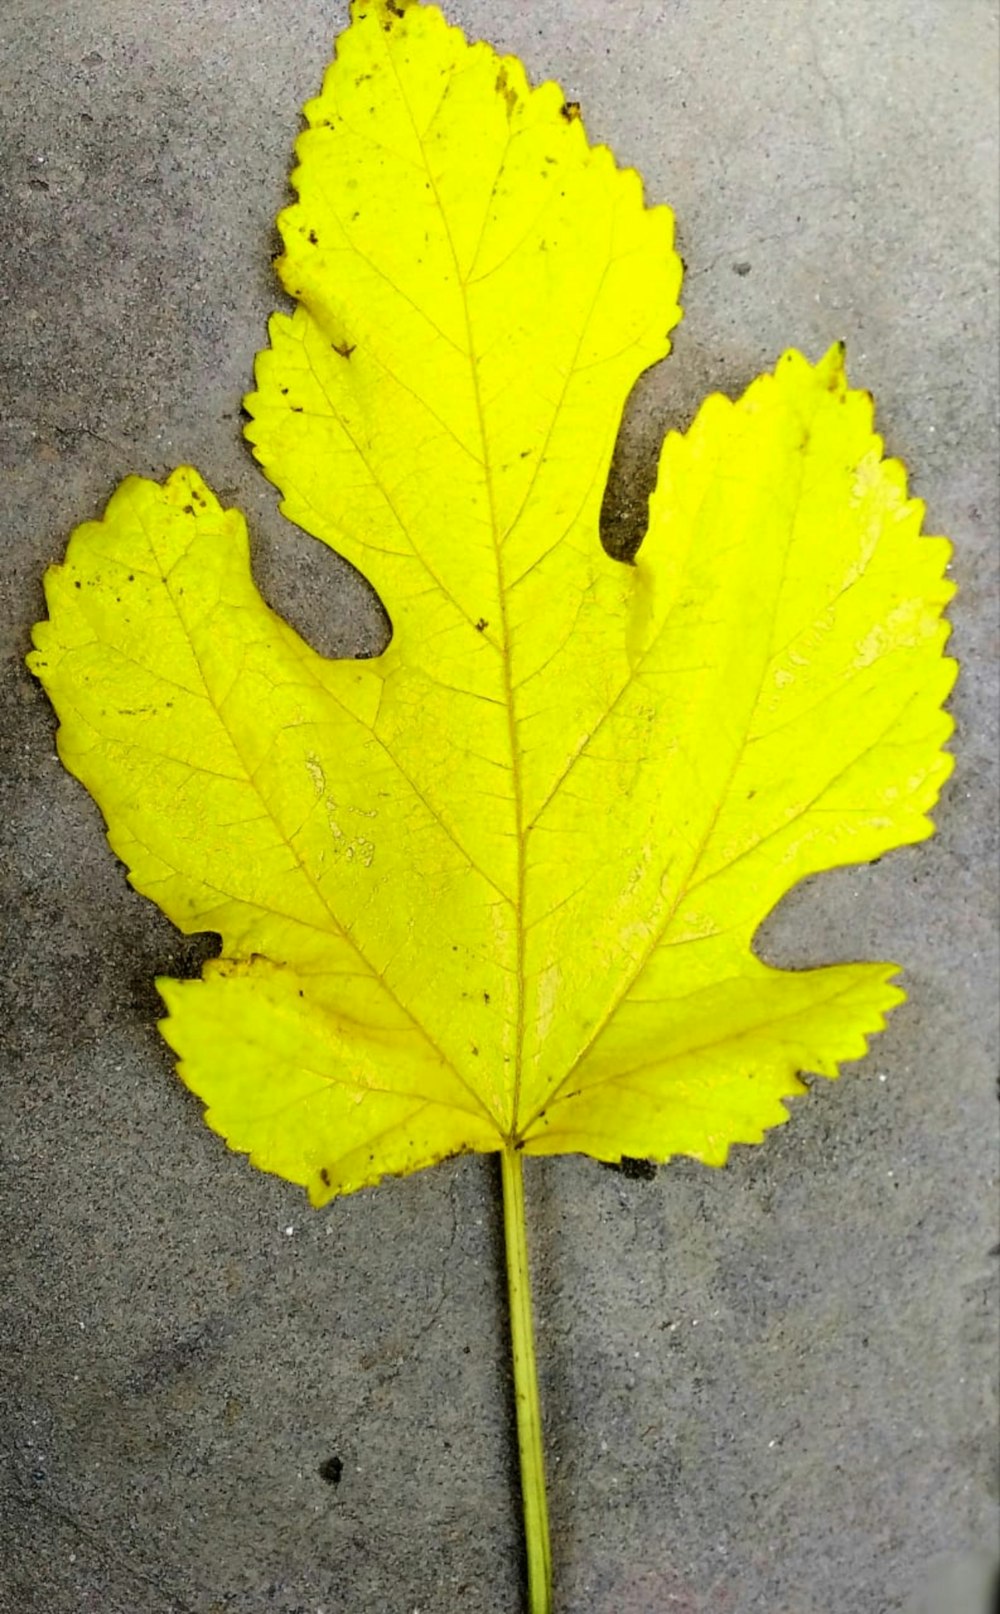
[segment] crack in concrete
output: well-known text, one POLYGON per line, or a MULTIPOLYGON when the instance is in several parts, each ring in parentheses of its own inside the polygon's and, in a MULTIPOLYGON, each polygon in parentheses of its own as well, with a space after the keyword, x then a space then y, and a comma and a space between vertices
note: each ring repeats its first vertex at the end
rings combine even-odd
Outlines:
MULTIPOLYGON (((66 1525, 99 1555, 132 1579, 149 1587, 160 1596, 175 1614, 197 1614, 196 1609, 177 1593, 170 1590, 160 1581, 133 1563, 125 1553, 113 1546, 105 1536, 82 1522, 74 1513, 51 1498, 37 1492, 27 1492, 15 1470, 12 1499, 28 1511, 36 1510, 66 1525)), ((199 1595, 209 1596, 202 1588, 197 1588, 199 1595)))

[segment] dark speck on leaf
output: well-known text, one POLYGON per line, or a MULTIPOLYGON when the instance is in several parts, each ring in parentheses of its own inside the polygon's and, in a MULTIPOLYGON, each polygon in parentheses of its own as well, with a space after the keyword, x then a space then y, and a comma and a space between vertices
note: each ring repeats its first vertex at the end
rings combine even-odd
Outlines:
POLYGON ((475 623, 476 631, 483 632, 488 627, 488 623, 485 619, 481 618, 475 623))
POLYGON ((294 412, 299 413, 303 412, 303 406, 290 406, 293 413, 294 412))
POLYGON ((196 514, 193 506, 194 505, 188 504, 183 507, 185 513, 191 515, 192 517, 196 514))
POLYGON ((76 580, 74 585, 76 589, 81 589, 82 585, 80 580, 76 580))
POLYGON ((289 389, 286 387, 282 387, 280 390, 282 396, 287 396, 289 389))
POLYGON ((332 1456, 321 1464, 318 1471, 320 1477, 327 1483, 334 1486, 339 1485, 343 1472, 343 1462, 339 1456, 332 1456))
POLYGON ((571 123, 580 119, 580 103, 573 101, 563 103, 563 105, 560 109, 560 114, 567 123, 571 123))
POLYGON ((328 1171, 326 1167, 320 1169, 320 1175, 321 1179, 326 1186, 330 1186, 331 1179, 328 1171))
POLYGON ((318 237, 315 230, 310 230, 308 237, 310 244, 317 245, 318 243, 318 237))

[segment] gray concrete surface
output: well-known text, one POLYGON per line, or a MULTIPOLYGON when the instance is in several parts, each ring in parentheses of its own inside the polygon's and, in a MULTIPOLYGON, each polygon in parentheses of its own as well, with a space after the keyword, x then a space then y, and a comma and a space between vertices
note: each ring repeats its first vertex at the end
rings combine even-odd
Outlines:
MULTIPOLYGON (((239 402, 276 293, 268 263, 300 103, 314 87, 347 6, 330 0, 4 0, 0 11, 0 411, 6 971, 2 1116, 1 1614, 516 1614, 522 1594, 493 1165, 467 1159, 312 1213, 297 1192, 225 1153, 176 1079, 155 1029, 154 973, 194 971, 211 942, 185 940, 129 888, 104 843, 96 809, 53 758, 53 714, 21 664, 45 566, 129 470, 158 476, 188 458, 251 518, 262 587, 322 649, 350 651, 378 641, 381 619, 363 584, 282 520, 240 440, 239 402), (337 1486, 318 1472, 334 1456, 343 1464, 337 1486)), ((905 960, 910 999, 863 1066, 797 1102, 791 1125, 717 1174, 685 1163, 638 1183, 576 1158, 531 1165, 529 1184, 560 1614, 870 1614, 973 1602, 996 1544, 996 753, 997 65, 995 5, 978 0, 451 0, 452 17, 561 81, 588 121, 676 212, 688 272, 674 357, 637 389, 607 506, 612 531, 635 529, 662 429, 688 420, 707 389, 739 389, 791 341, 813 354, 846 337, 853 379, 875 391, 887 444, 910 464, 932 527, 955 538, 958 769, 941 805, 937 840, 800 888, 766 927, 765 954, 788 963, 889 956, 905 960)))

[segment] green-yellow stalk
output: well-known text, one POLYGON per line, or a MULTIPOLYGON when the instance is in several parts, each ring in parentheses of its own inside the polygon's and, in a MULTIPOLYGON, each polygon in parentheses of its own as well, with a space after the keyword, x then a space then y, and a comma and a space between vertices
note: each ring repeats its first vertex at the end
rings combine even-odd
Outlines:
POLYGON ((528 1579, 528 1614, 552 1614, 552 1580, 542 1427, 536 1361, 526 1231, 522 1154, 508 1143, 501 1152, 506 1258, 513 1368, 528 1579))

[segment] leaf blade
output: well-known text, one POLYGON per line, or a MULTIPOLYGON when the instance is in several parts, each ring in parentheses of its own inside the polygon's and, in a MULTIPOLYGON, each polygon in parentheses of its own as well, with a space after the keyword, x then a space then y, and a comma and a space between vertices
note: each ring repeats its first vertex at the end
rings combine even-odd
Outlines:
MULTIPOLYGON (((103 522, 84 524, 71 538, 65 562, 45 579, 52 619, 37 628, 31 665, 61 714, 60 755, 102 806, 113 849, 129 869, 131 882, 184 930, 217 929, 230 959, 270 958, 293 968, 304 989, 326 1010, 374 1036, 393 1035, 422 1082, 427 1072, 467 1112, 475 1036, 490 999, 502 1010, 510 984, 489 949, 499 936, 486 882, 466 861, 372 736, 381 676, 373 662, 326 662, 265 606, 250 578, 245 524, 235 512, 224 512, 196 473, 182 469, 162 487, 133 478, 113 497, 103 522), (418 903, 372 903, 372 879, 404 884, 415 867, 421 897, 435 880, 447 882, 454 931, 421 938, 410 917, 418 903), (438 1039, 418 1004, 428 957, 441 967, 468 970, 477 978, 438 1039), (143 703, 137 703, 131 653, 144 657, 143 703), (386 839, 377 827, 380 814, 395 817, 395 832, 386 839), (357 794, 358 746, 369 756, 357 794)), ((469 1137, 496 1138, 502 1096, 486 1079, 474 1093, 478 1130, 466 1118, 441 1141, 438 1159, 469 1137)), ((218 1061, 223 1042, 216 1037, 207 1062, 218 1061)))
POLYGON ((921 511, 872 431, 870 402, 847 388, 839 349, 814 366, 792 352, 735 403, 709 398, 688 434, 667 437, 646 540, 631 567, 605 556, 597 534, 601 492, 624 399, 639 370, 666 351, 680 275, 668 210, 644 208, 639 180, 593 147, 555 85, 530 90, 520 65, 467 42, 430 7, 360 0, 299 144, 298 202, 282 216, 284 280, 299 306, 271 321, 272 347, 259 357, 248 434, 289 515, 363 568, 382 593, 395 630, 388 651, 369 663, 325 661, 268 609, 251 580, 245 528, 188 468, 161 486, 130 479, 102 521, 79 529, 47 583, 52 622, 38 626, 33 664, 62 716, 61 754, 99 801, 131 879, 184 929, 217 929, 226 957, 198 983, 165 984, 166 1034, 216 1128, 257 1162, 325 1196, 462 1149, 580 1147, 603 1157, 688 1152, 712 1162, 782 1119, 803 1067, 833 1076, 901 998, 888 965, 839 965, 799 974, 768 970, 751 951, 758 922, 798 879, 930 834, 929 811, 950 768, 944 703, 955 671, 944 658, 947 544, 919 536, 921 511))
MULTIPOLYGON (((638 556, 639 585, 661 593, 645 624, 646 656, 693 658, 699 671, 661 695, 655 728, 670 741, 667 756, 638 755, 635 779, 619 782, 634 808, 625 848, 654 839, 660 853, 623 924, 617 982, 609 950, 602 961, 605 1003, 558 1089, 592 1091, 592 1067, 634 1066, 636 1040, 652 1043, 664 1032, 648 1005, 686 999, 714 980, 762 984, 766 978, 750 949, 759 923, 794 883, 823 868, 865 860, 932 832, 926 815, 952 765, 942 747, 953 725, 941 708, 955 678, 955 664, 940 657, 946 633, 939 616, 954 590, 944 577, 950 546, 919 535, 922 508, 906 500, 902 468, 880 458, 881 444, 870 431, 870 399, 847 390, 840 348, 814 367, 793 353, 734 405, 710 398, 686 438, 667 438, 646 542, 638 556), (788 704, 805 703, 807 724, 813 695, 857 661, 863 649, 871 710, 850 704, 847 722, 787 745, 788 704), (790 562, 800 613, 811 623, 816 607, 816 579, 833 603, 823 603, 828 653, 792 659, 786 642, 793 604, 784 581, 790 562), (626 929, 643 915, 650 933, 636 953, 626 929), (850 585, 829 565, 829 545, 839 541, 850 585), (632 1008, 645 1016, 641 1030, 614 1027, 632 1008), (783 736, 785 750, 766 745, 768 732, 783 736), (840 480, 831 487, 823 468, 836 464, 840 480), (757 734, 761 710, 776 728, 757 734), (764 765, 753 753, 763 740, 764 765)), ((805 1057, 783 1061, 785 1092, 794 1093, 798 1068, 834 1073, 837 1061, 862 1052, 858 1039, 879 1028, 900 994, 884 982, 873 998, 864 985, 877 966, 857 966, 858 1016, 830 1024, 830 1053, 814 1040, 805 1057), (841 1034, 853 1055, 835 1051, 841 1034)), ((585 909, 570 902, 559 908, 549 955, 558 957, 567 936, 588 926, 585 909)), ((613 882, 606 846, 591 855, 596 878, 613 882)), ((540 1095, 525 1135, 537 1139, 547 1100, 540 1095)), ((635 1154, 637 1134, 632 1126, 617 1152, 635 1154)), ((716 1008, 719 1047, 726 1046, 726 1016, 716 1008)), ((607 744, 618 763, 627 753, 624 740, 607 744)))

